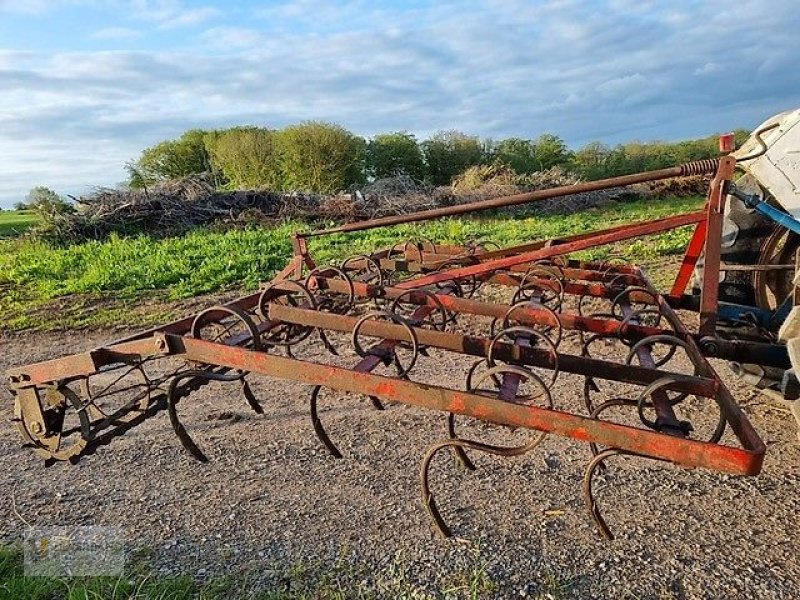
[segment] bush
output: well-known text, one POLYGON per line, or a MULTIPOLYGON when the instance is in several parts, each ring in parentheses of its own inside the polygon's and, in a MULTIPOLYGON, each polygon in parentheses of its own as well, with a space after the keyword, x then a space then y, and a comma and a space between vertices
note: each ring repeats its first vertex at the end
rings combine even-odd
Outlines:
POLYGON ((495 145, 491 152, 493 164, 507 167, 519 174, 527 174, 535 172, 539 170, 539 165, 536 157, 535 146, 532 141, 519 138, 509 138, 501 141, 495 145))
POLYGON ((437 132, 429 139, 423 142, 422 147, 426 162, 429 180, 435 185, 449 185, 454 177, 472 166, 482 163, 484 158, 484 152, 480 139, 455 130, 437 132))
POLYGON ((275 134, 280 166, 287 189, 319 193, 332 193, 346 189, 355 184, 364 183, 365 144, 364 138, 358 137, 339 125, 312 121, 288 127, 275 134))
POLYGON ((403 132, 390 133, 377 135, 368 143, 366 153, 366 164, 367 174, 376 179, 388 178, 403 174, 407 175, 416 181, 421 181, 425 176, 425 166, 423 154, 414 135, 403 132))
POLYGON ((31 189, 26 198, 27 202, 22 204, 23 208, 18 210, 33 210, 45 217, 49 215, 70 214, 75 212, 74 206, 62 197, 48 187, 42 186, 38 186, 31 189))
POLYGON ((464 194, 476 191, 488 185, 499 190, 502 193, 503 188, 510 188, 512 194, 519 181, 519 177, 514 171, 503 165, 493 164, 488 165, 478 165, 470 167, 453 179, 452 187, 455 194, 464 194))
POLYGON ((276 132, 267 128, 255 127, 236 127, 230 129, 211 132, 205 135, 204 140, 213 171, 221 175, 228 189, 251 189, 264 188, 272 190, 283 189, 283 179, 277 155, 275 142, 276 132))
POLYGON ((209 170, 210 162, 204 139, 206 132, 202 130, 189 130, 176 140, 165 141, 144 150, 138 160, 134 163, 127 165, 130 176, 129 185, 135 188, 140 188, 157 181, 175 179, 203 172, 209 170))

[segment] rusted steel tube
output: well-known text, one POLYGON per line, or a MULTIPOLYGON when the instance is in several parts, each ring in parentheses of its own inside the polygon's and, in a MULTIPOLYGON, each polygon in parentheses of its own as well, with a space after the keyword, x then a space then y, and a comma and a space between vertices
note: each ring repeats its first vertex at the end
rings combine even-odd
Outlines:
MULTIPOLYGON (((193 361, 218 364, 225 367, 259 373, 266 376, 284 378, 312 385, 323 385, 336 390, 368 395, 419 407, 474 417, 487 422, 539 430, 583 441, 589 441, 690 467, 703 467, 734 474, 755 475, 760 472, 765 448, 759 438, 746 435, 740 438, 741 448, 674 437, 655 432, 535 406, 519 405, 488 397, 438 386, 353 371, 345 368, 298 360, 171 334, 160 334, 174 353, 193 361)), ((739 407, 725 401, 721 406, 726 415, 739 407)), ((738 433, 743 429, 739 427, 733 429, 738 433)))
MULTIPOLYGON (((375 228, 402 224, 442 217, 451 216, 518 205, 543 200, 589 192, 683 176, 696 171, 699 167, 694 162, 683 165, 654 171, 628 175, 525 193, 510 195, 472 203, 423 211, 406 215, 392 216, 347 224, 337 227, 299 234, 304 237, 311 237, 337 233, 360 231, 375 228)), ((716 161, 711 161, 702 171, 707 172, 712 166, 716 169, 716 161)))
MULTIPOLYGON (((562 371, 586 376, 602 373, 604 379, 639 385, 647 385, 667 375, 674 376, 677 382, 670 389, 687 392, 706 397, 713 397, 716 393, 716 382, 710 377, 697 377, 631 365, 624 365, 601 360, 558 353, 554 355, 544 349, 501 342, 495 345, 495 356, 498 360, 551 369, 557 364, 562 371)), ((358 318, 275 304, 269 308, 270 318, 279 321, 343 332, 351 331, 357 322, 358 318)), ((412 327, 419 343, 426 346, 478 357, 487 356, 491 342, 488 338, 446 332, 430 329, 412 327)), ((367 321, 360 330, 363 335, 391 340, 408 340, 408 335, 401 325, 377 321, 367 321)))
POLYGON ((653 234, 687 225, 695 224, 706 219, 706 211, 697 211, 653 221, 634 223, 621 230, 614 229, 610 232, 600 231, 592 237, 564 244, 557 245, 464 267, 434 272, 419 278, 406 280, 400 283, 396 287, 406 289, 430 285, 444 281, 482 275, 513 266, 559 255, 563 255, 595 247, 653 234))
MULTIPOLYGON (((432 294, 428 292, 416 290, 405 290, 395 287, 381 287, 353 281, 353 291, 358 297, 395 299, 403 295, 404 301, 411 304, 426 305, 433 310, 439 306, 443 307, 450 312, 485 316, 500 319, 504 317, 509 309, 507 305, 489 303, 442 293, 432 294)), ((599 333, 610 336, 624 335, 636 338, 672 332, 661 328, 631 324, 623 325, 620 321, 578 316, 567 313, 559 314, 561 326, 565 329, 599 333)), ((527 325, 546 324, 553 323, 546 311, 532 307, 524 307, 515 312, 515 320, 527 325)), ((346 282, 334 279, 316 278, 318 288, 346 294, 350 289, 346 282)), ((633 300, 638 297, 632 294, 633 300)))

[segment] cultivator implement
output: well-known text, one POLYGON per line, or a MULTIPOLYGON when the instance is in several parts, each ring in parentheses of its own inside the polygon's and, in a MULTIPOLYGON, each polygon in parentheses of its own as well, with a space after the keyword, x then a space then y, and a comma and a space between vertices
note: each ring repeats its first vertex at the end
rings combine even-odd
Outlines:
POLYGON ((766 448, 706 356, 786 366, 786 352, 780 345, 736 342, 716 335, 718 304, 716 285, 706 284, 699 296, 684 293, 701 252, 705 282, 718 282, 722 210, 736 160, 725 157, 660 171, 367 222, 295 236, 295 256, 283 271, 256 293, 190 317, 84 353, 17 368, 8 373, 15 399, 15 420, 26 443, 49 461, 76 461, 164 408, 183 447, 200 462, 209 460, 180 415, 192 393, 212 381, 239 388, 252 411, 263 411, 247 381, 258 374, 308 384, 311 424, 320 441, 333 456, 342 456, 319 413, 327 389, 360 394, 381 411, 387 402, 407 404, 441 413, 442 435, 421 458, 421 500, 440 533, 451 534, 433 490, 430 467, 435 455, 448 450, 469 470, 476 455, 517 456, 533 452, 551 433, 589 445, 583 489, 586 506, 603 535, 612 537, 593 494, 593 478, 613 456, 628 456, 739 475, 757 475, 766 448), (454 247, 429 240, 410 240, 371 254, 354 256, 335 266, 317 266, 307 249, 307 238, 489 209, 584 191, 692 174, 713 174, 706 209, 669 218, 509 248, 475 240, 454 247), (640 268, 615 260, 600 262, 575 260, 576 252, 685 226, 696 227, 675 283, 668 294, 659 293, 640 268), (462 433, 468 420, 531 432, 525 443, 502 445, 462 433), (438 365, 446 385, 415 382, 418 364, 438 365), (303 358, 312 348, 334 357, 346 346, 358 357, 350 367, 338 359, 303 358), (681 320, 678 311, 699 312, 699 327, 690 327, 681 320), (583 402, 569 404, 563 391, 568 387, 582 390, 583 402))

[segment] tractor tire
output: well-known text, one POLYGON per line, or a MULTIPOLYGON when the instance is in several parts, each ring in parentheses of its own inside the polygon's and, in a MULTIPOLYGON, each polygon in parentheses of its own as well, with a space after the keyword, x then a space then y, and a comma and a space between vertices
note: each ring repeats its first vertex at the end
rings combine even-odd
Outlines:
MULTIPOLYGON (((729 196, 725 211, 721 245, 721 263, 741 265, 756 265, 763 260, 762 253, 765 243, 775 232, 778 226, 770 220, 746 206, 737 198, 729 196)), ((761 306, 764 291, 760 291, 755 271, 737 270, 721 272, 719 286, 719 301, 751 306, 761 306)), ((735 374, 758 388, 778 388, 783 378, 784 369, 731 362, 730 366, 735 374)), ((766 332, 749 323, 720 320, 717 328, 720 335, 725 338, 767 342, 775 341, 772 332, 766 332)), ((737 188, 748 193, 765 194, 756 180, 749 175, 744 175, 736 181, 737 188)), ((702 287, 702 276, 703 256, 695 269, 695 280, 693 293, 699 294, 702 287)))
MULTIPOLYGON (((752 209, 747 208, 740 200, 734 197, 729 197, 725 211, 721 244, 721 262, 742 265, 754 265, 758 263, 763 242, 774 230, 775 224, 752 209)), ((746 271, 730 271, 721 273, 719 287, 719 301, 752 306, 756 306, 756 295, 752 272, 746 271)), ((760 188, 750 175, 745 175, 735 182, 737 187, 749 193, 761 192, 760 188)), ((699 294, 702 286, 704 257, 700 257, 695 272, 694 294, 699 294)))

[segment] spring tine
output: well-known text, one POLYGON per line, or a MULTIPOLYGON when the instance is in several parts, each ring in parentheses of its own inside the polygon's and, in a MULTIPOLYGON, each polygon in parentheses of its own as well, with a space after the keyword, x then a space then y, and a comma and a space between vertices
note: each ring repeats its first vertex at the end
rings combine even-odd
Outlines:
MULTIPOLYGON (((463 447, 459 445, 453 445, 452 447, 454 455, 460 462, 465 469, 472 471, 476 470, 476 466, 467 454, 463 447)), ((453 413, 449 413, 447 419, 447 432, 450 439, 458 439, 455 430, 455 416, 453 413)))
MULTIPOLYGON (((599 419, 599 414, 608 409, 617 406, 630 406, 634 407, 638 404, 636 400, 625 398, 613 398, 606 401, 601 404, 591 412, 590 416, 595 419, 599 419)), ((599 453, 598 445, 594 442, 590 442, 589 446, 591 454, 596 457, 599 453)), ((607 469, 603 463, 598 468, 602 473, 607 469)))
POLYGON ((423 458, 420 469, 420 479, 422 495, 422 502, 426 509, 436 528, 443 537, 448 538, 452 536, 452 531, 444 520, 436 502, 433 494, 430 489, 430 476, 429 471, 432 460, 439 450, 448 446, 459 447, 455 440, 435 444, 426 453, 423 458))
POLYGON ((263 408, 255 396, 244 374, 242 374, 241 379, 242 391, 249 405, 255 413, 259 414, 263 414, 264 412, 263 408))
POLYGON ((193 440, 179 419, 177 413, 177 404, 182 397, 187 397, 189 393, 182 393, 177 386, 183 379, 203 379, 210 381, 230 382, 244 379, 240 373, 231 374, 215 373, 203 370, 187 370, 174 376, 168 389, 167 396, 167 406, 170 422, 183 447, 199 461, 204 463, 209 462, 208 458, 193 440))
POLYGON ((325 349, 330 353, 335 356, 339 356, 338 351, 335 346, 331 343, 324 330, 320 328, 318 331, 320 339, 322 342, 325 349))
POLYGON ((430 487, 430 466, 435 455, 444 448, 451 447, 478 451, 493 455, 504 457, 520 456, 531 451, 541 444, 545 436, 540 436, 525 444, 517 446, 499 446, 460 438, 450 439, 436 443, 427 450, 421 462, 420 471, 420 477, 422 501, 434 524, 443 537, 452 537, 452 532, 442 516, 430 487))
POLYGON ((172 427, 184 448, 198 460, 203 463, 208 463, 208 458, 194 442, 178 418, 176 406, 178 399, 176 392, 178 384, 181 380, 201 377, 202 371, 188 371, 174 376, 168 390, 167 401, 169 419, 172 427))
POLYGON ((593 457, 588 464, 583 479, 583 492, 585 505, 601 534, 608 540, 613 540, 614 536, 606 522, 594 497, 592 488, 593 478, 598 469, 602 465, 605 470, 604 461, 608 458, 618 455, 624 455, 628 453, 612 448, 603 451, 593 457))
POLYGON ((337 458, 342 458, 342 454, 331 440, 323 426, 318 415, 318 397, 321 390, 322 386, 318 385, 313 388, 310 398, 310 411, 313 427, 316 434, 319 439, 326 447, 331 455, 337 458))

